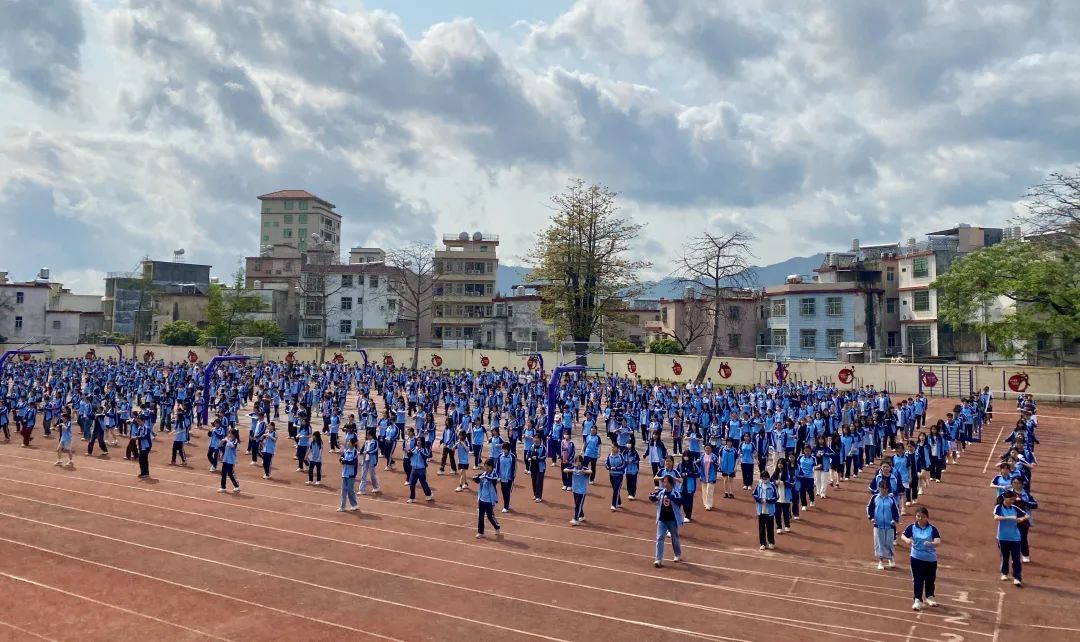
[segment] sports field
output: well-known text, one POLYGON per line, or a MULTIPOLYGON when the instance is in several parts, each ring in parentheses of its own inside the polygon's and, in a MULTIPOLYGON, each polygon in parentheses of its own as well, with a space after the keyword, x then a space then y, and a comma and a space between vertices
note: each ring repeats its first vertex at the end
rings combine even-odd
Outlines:
MULTIPOLYGON (((55 442, 39 436, 28 450, 14 443, 0 445, 0 592, 0 639, 92 640, 273 639, 517 640, 831 640, 971 642, 1080 640, 1080 506, 1073 472, 1080 463, 1080 410, 1040 405, 1039 449, 1031 491, 1041 503, 1031 532, 1032 554, 1023 589, 998 581, 991 479, 1003 437, 1016 419, 1010 401, 999 401, 995 421, 922 500, 943 535, 937 594, 941 606, 912 613, 906 548, 899 546, 897 568, 878 572, 873 561, 871 528, 865 517, 868 475, 831 491, 767 552, 758 551, 753 503, 746 490, 707 513, 700 506, 683 532, 685 562, 652 568, 656 512, 643 493, 613 514, 606 475, 599 474, 585 505, 587 525, 570 527, 572 499, 549 468, 544 504, 533 503, 525 474, 519 474, 511 514, 500 514, 503 536, 476 540, 476 495, 452 492, 457 478, 436 476, 437 465, 428 468, 437 501, 407 504, 403 473, 379 471, 383 495, 362 497, 359 513, 338 513, 339 465, 328 455, 323 487, 307 486, 283 439, 271 481, 243 458, 237 468, 243 490, 238 495, 217 493, 218 477, 206 471, 206 433, 197 434, 188 448, 191 469, 167 466, 170 436, 160 434, 151 458, 152 480, 137 481, 137 463, 123 460, 123 444, 107 457, 87 457, 81 441, 74 468, 55 467, 55 442)), ((936 419, 951 402, 933 400, 928 417, 936 419)))

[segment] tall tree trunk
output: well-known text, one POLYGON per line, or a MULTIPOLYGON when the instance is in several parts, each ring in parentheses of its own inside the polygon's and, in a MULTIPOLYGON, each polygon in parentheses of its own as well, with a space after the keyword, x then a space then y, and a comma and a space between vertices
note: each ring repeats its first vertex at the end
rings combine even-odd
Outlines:
POLYGON ((714 316, 712 336, 709 350, 702 361, 701 366, 694 380, 694 385, 699 385, 706 377, 711 364, 712 356, 717 351, 721 322, 720 312, 721 306, 720 297, 718 296, 720 290, 718 284, 714 291, 718 294, 714 297, 713 312, 714 316))

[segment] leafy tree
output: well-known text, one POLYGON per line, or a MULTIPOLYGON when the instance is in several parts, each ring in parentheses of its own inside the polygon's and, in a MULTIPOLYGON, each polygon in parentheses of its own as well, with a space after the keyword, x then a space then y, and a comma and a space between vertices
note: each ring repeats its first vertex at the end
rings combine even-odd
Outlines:
MULTIPOLYGON (((589 341, 596 332, 603 317, 618 318, 622 316, 619 309, 622 298, 632 298, 642 291, 638 274, 651 263, 628 258, 629 250, 643 227, 619 216, 615 192, 596 184, 587 186, 583 180, 573 179, 563 192, 552 196, 553 215, 547 229, 542 232, 529 257, 532 270, 526 279, 542 285, 540 289, 543 299, 540 314, 553 322, 556 337, 570 337, 575 341, 589 341)), ((578 361, 584 363, 584 354, 578 354, 578 361)))
POLYGON ((1002 353, 1012 357, 1025 343, 1034 341, 1040 336, 1056 336, 1069 343, 1080 336, 1080 255, 1074 244, 1049 243, 1042 240, 1011 240, 986 248, 962 257, 930 286, 937 290, 939 317, 949 324, 968 327, 986 334, 1002 353), (1009 304, 1001 314, 1001 301, 1009 304))
POLYGON ((678 341, 668 338, 658 338, 649 343, 649 352, 657 354, 684 354, 684 350, 678 341))
POLYGON ((245 326, 251 319, 251 315, 263 309, 262 299, 246 286, 244 269, 239 267, 233 276, 232 287, 224 288, 218 284, 211 283, 207 308, 207 325, 202 334, 204 340, 211 337, 215 338, 220 345, 230 344, 235 337, 241 336, 245 326))
POLYGON ((748 260, 754 256, 750 246, 754 236, 742 231, 736 231, 726 234, 716 234, 705 232, 689 241, 684 248, 683 254, 678 260, 675 274, 679 281, 697 290, 704 289, 707 294, 700 299, 695 295, 690 303, 684 303, 682 321, 674 328, 670 336, 680 344, 683 350, 698 337, 710 337, 710 347, 695 378, 695 384, 701 383, 708 373, 713 355, 718 353, 722 323, 733 321, 727 318, 729 307, 723 303, 723 289, 727 287, 749 287, 755 283, 748 260))
POLYGON ((276 321, 268 320, 252 320, 245 323, 242 330, 243 336, 260 337, 264 338, 264 345, 273 346, 279 345, 286 340, 283 330, 276 321))
POLYGON ((631 341, 619 338, 607 341, 606 350, 610 352, 620 352, 624 353, 637 352, 641 352, 642 348, 631 341))
POLYGON ((200 332, 196 326, 189 322, 184 320, 179 320, 168 323, 160 329, 159 338, 165 345, 178 346, 190 346, 197 345, 200 340, 200 332))

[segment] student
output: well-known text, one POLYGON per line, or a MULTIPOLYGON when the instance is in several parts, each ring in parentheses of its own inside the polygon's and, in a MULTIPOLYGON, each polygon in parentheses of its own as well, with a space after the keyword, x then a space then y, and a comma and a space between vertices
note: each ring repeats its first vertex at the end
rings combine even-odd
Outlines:
POLYGON ((659 480, 658 473, 667 457, 667 449, 661 438, 659 430, 652 432, 647 445, 647 455, 651 468, 655 487, 659 487, 659 480))
POLYGON ((1021 535, 1020 544, 1022 563, 1029 563, 1030 559, 1029 540, 1028 539, 1030 527, 1033 522, 1032 518, 1033 510, 1038 509, 1038 502, 1023 485, 1023 480, 1015 476, 1012 480, 1012 489, 1016 496, 1015 505, 1028 514, 1028 519, 1017 523, 1021 535))
POLYGON ((233 493, 240 493, 240 486, 235 475, 235 467, 237 460, 237 450, 240 442, 239 433, 235 428, 230 430, 223 442, 222 461, 220 477, 220 484, 218 492, 222 493, 226 493, 226 479, 230 480, 233 486, 233 493))
POLYGON ((711 511, 714 504, 715 487, 718 475, 718 459, 716 455, 712 444, 706 444, 700 462, 700 472, 703 485, 703 506, 706 511, 711 511))
POLYGON ((437 475, 441 476, 445 474, 446 465, 449 458, 452 474, 457 474, 457 460, 454 453, 458 438, 452 417, 447 416, 445 422, 444 427, 440 436, 441 454, 441 460, 439 469, 437 475))
POLYGON ((535 435, 533 447, 528 460, 525 462, 532 481, 532 488, 534 495, 534 501, 538 503, 543 501, 543 492, 544 480, 546 469, 546 460, 547 452, 540 435, 535 435))
MULTIPOLYGON (((376 474, 379 454, 379 446, 374 429, 367 429, 365 433, 365 440, 362 447, 358 453, 358 458, 361 462, 360 472, 359 495, 366 494, 367 483, 370 479, 373 494, 381 493, 381 487, 376 474)), ((349 438, 355 440, 355 436, 349 438)))
POLYGON ((559 444, 559 456, 560 468, 562 471, 562 491, 570 490, 572 479, 571 480, 572 473, 566 471, 573 468, 573 463, 576 459, 576 447, 571 438, 571 434, 565 431, 559 444))
POLYGON ((665 475, 660 478, 660 487, 650 495, 650 500, 656 504, 656 518, 657 528, 654 567, 662 567, 665 537, 670 535, 674 554, 673 561, 677 562, 681 561, 682 550, 679 535, 679 526, 683 521, 679 510, 683 503, 681 494, 675 488, 675 478, 665 475))
POLYGON ((934 596, 935 592, 936 574, 938 563, 937 548, 941 541, 940 532, 929 522, 929 510, 921 505, 916 511, 915 522, 907 526, 900 539, 911 548, 910 558, 914 597, 913 610, 920 611, 923 607, 925 595, 925 605, 933 607, 938 605, 934 596))
MULTIPOLYGON (((454 492, 462 492, 468 488, 467 476, 467 472, 469 468, 469 460, 470 450, 467 438, 467 434, 464 430, 460 430, 458 434, 458 439, 455 446, 455 453, 457 460, 457 470, 459 474, 459 483, 454 492)), ((526 462, 528 462, 528 452, 526 452, 526 462)))
POLYGON ((500 451, 495 459, 495 471, 499 479, 500 489, 503 501, 502 513, 508 513, 510 510, 510 503, 513 484, 516 478, 516 456, 511 450, 510 444, 507 441, 500 444, 500 451))
POLYGON ((745 432, 742 437, 742 442, 739 446, 739 460, 742 472, 743 490, 750 490, 753 483, 753 479, 755 455, 754 447, 751 441, 751 435, 745 432))
POLYGON ((498 499, 496 484, 498 477, 494 472, 495 462, 490 458, 484 462, 484 471, 476 475, 473 479, 478 485, 477 501, 478 505, 477 539, 485 538, 485 518, 490 522, 495 531, 497 538, 501 533, 501 527, 494 515, 493 508, 498 499))
POLYGON ((689 452, 682 452, 682 460, 679 465, 678 471, 682 481, 680 491, 683 498, 683 502, 682 506, 684 517, 683 524, 692 523, 692 515, 694 503, 694 497, 697 490, 700 477, 700 472, 698 464, 694 462, 689 452))
POLYGON ((153 436, 149 425, 143 421, 141 414, 134 417, 135 424, 131 432, 137 447, 140 472, 137 478, 144 479, 150 477, 149 458, 151 452, 153 440, 153 436))
MULTIPOLYGON (((426 476, 428 462, 432 454, 424 441, 413 438, 410 443, 412 448, 404 453, 408 459, 410 466, 408 478, 408 484, 410 492, 410 496, 406 503, 416 503, 416 486, 418 482, 426 496, 426 502, 434 502, 434 497, 426 476)), ((410 433, 415 429, 409 428, 410 433)))
POLYGON ((311 429, 310 424, 307 420, 303 420, 297 431, 296 440, 296 457, 298 464, 297 472, 305 472, 306 456, 310 443, 311 429))
POLYGON ((349 503, 349 511, 358 511, 358 502, 355 490, 355 482, 357 471, 358 454, 357 449, 357 441, 355 437, 348 439, 342 452, 338 458, 342 466, 341 472, 342 480, 340 505, 336 512, 345 512, 347 499, 349 503))
POLYGON ((585 521, 583 509, 585 499, 587 494, 589 470, 584 464, 583 455, 577 455, 572 463, 564 469, 564 473, 571 477, 571 486, 574 502, 574 511, 570 526, 577 526, 585 521))
POLYGON ((308 473, 308 478, 307 485, 321 485, 323 444, 320 431, 314 431, 311 438, 310 446, 307 453, 308 473))
POLYGON ((623 479, 625 475, 626 463, 624 456, 617 446, 613 445, 605 461, 605 467, 609 472, 609 478, 612 490, 611 512, 614 512, 621 507, 621 490, 623 479))
POLYGON ((62 454, 67 454, 68 459, 67 466, 73 468, 72 430, 70 410, 65 408, 59 426, 59 437, 57 449, 57 459, 55 465, 62 466, 62 454))
POLYGON ((878 484, 878 494, 871 497, 867 505, 867 516, 874 526, 874 549, 875 555, 878 559, 877 570, 884 570, 886 563, 890 569, 895 566, 894 559, 894 543, 896 539, 896 526, 900 518, 900 512, 895 499, 889 493, 888 484, 878 484))
POLYGON ((736 469, 737 456, 738 452, 733 439, 728 438, 719 455, 720 474, 723 479, 723 498, 734 498, 735 496, 733 492, 736 469))
POLYGON ((817 461, 813 455, 810 444, 803 447, 803 454, 798 457, 795 472, 799 489, 799 497, 797 501, 800 502, 802 510, 808 510, 815 506, 815 483, 814 478, 817 461))
POLYGON ((179 456, 184 467, 188 466, 185 448, 186 443, 190 440, 190 423, 178 410, 175 424, 174 439, 172 448, 170 465, 176 465, 177 456, 179 456))
POLYGON ((272 472, 272 462, 276 453, 276 445, 278 437, 275 422, 270 421, 267 430, 263 435, 261 443, 261 454, 264 471, 263 479, 270 479, 272 472))
POLYGON ((223 446, 223 442, 227 437, 227 432, 221 424, 220 418, 215 418, 211 423, 211 427, 208 431, 208 443, 207 458, 210 463, 210 472, 214 473, 218 472, 218 461, 219 453, 223 446))
POLYGON ((624 450, 624 458, 626 462, 626 467, 625 478, 628 496, 628 501, 635 501, 637 490, 637 484, 640 468, 641 456, 636 450, 636 439, 632 433, 624 450))
POLYGON ((600 450, 601 440, 595 424, 591 429, 589 434, 585 436, 584 440, 583 449, 584 460, 586 465, 591 471, 589 484, 595 484, 595 479, 600 450))
POLYGON ((775 531, 777 535, 790 532, 792 513, 792 502, 798 500, 794 473, 786 459, 779 459, 776 463, 776 468, 772 478, 776 487, 777 493, 776 512, 774 516, 775 524, 775 531))
POLYGON ((1021 539, 1019 525, 1028 521, 1028 514, 1015 505, 1017 495, 1011 488, 1002 495, 994 510, 994 518, 997 523, 997 537, 1001 558, 1000 579, 1006 582, 1009 578, 1009 563, 1011 559, 1013 584, 1018 587, 1022 587, 1022 566, 1020 545, 1021 539))
POLYGON ((760 550, 775 549, 774 515, 776 510, 777 494, 776 486, 772 481, 768 470, 761 473, 759 482, 752 492, 756 505, 756 511, 758 518, 758 526, 760 550))

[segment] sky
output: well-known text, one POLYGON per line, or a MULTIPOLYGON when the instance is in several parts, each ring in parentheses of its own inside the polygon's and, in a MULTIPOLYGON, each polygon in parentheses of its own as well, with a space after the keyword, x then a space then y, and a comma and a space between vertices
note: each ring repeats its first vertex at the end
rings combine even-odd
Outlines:
POLYGON ((520 265, 550 216, 549 199, 576 176, 618 191, 622 214, 645 225, 634 251, 654 264, 645 278, 664 277, 687 240, 700 231, 749 231, 757 237, 752 263, 765 264, 849 246, 901 240, 961 223, 1001 226, 1019 211, 1025 191, 1052 171, 1077 167, 1080 146, 1080 1, 694 0, 462 1, 236 0, 2 0, 0 15, 0 268, 23 280, 44 266, 76 292, 101 293, 105 272, 131 270, 144 255, 167 260, 175 247, 224 278, 259 247, 258 195, 280 189, 306 189, 336 204, 343 217, 343 245, 394 247, 466 230, 501 235, 500 260, 520 265))

